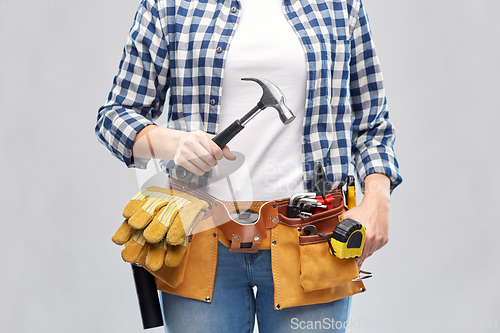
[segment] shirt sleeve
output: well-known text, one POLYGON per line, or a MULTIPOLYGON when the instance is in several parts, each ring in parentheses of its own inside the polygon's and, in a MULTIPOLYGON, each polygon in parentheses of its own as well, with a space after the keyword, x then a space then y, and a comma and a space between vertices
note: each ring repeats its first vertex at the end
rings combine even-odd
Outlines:
POLYGON ((391 191, 402 182, 398 164, 394 151, 395 129, 389 119, 389 114, 379 62, 374 46, 367 16, 362 3, 359 9, 359 15, 351 37, 350 92, 353 118, 352 153, 358 176, 363 187, 365 177, 373 173, 379 173, 387 175, 391 181, 391 191))
POLYGON ((129 33, 120 63, 118 73, 114 78, 112 88, 104 105, 99 109, 95 130, 98 140, 115 156, 122 161, 129 167, 145 168, 148 160, 132 158, 132 146, 138 132, 148 125, 152 124, 161 115, 169 86, 168 73, 169 67, 167 41, 155 0, 143 0, 136 13, 133 25, 129 33))

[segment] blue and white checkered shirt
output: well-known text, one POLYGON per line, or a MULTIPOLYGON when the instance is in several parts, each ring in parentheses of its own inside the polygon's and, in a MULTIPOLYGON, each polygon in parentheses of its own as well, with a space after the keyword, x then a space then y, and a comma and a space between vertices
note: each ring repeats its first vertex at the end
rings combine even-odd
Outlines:
MULTIPOLYGON (((108 100, 99 110, 96 131, 99 141, 129 167, 145 168, 144 162, 133 159, 131 149, 137 133, 158 118, 167 106, 169 128, 186 131, 201 130, 213 134, 217 133, 224 64, 231 39, 236 29, 240 10, 239 2, 235 0, 143 0, 137 12, 108 100)), ((306 188, 312 189, 313 162, 321 160, 333 189, 345 184, 349 169, 349 163, 353 161, 360 180, 373 173, 381 173, 390 177, 392 189, 402 181, 393 149, 395 135, 394 128, 388 119, 388 111, 379 63, 374 47, 367 16, 360 0, 284 0, 284 13, 300 38, 306 52, 308 74, 306 116, 303 137, 304 168, 307 180, 306 188)))

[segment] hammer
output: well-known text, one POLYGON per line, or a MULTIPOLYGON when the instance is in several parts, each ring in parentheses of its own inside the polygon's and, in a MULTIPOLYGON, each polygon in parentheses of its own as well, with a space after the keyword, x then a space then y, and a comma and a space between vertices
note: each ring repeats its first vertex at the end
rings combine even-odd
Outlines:
MULTIPOLYGON (((253 81, 259 84, 263 91, 262 97, 255 107, 240 119, 235 120, 234 122, 213 138, 213 140, 221 149, 244 128, 245 125, 259 113, 267 107, 274 107, 278 112, 280 119, 285 126, 294 120, 295 116, 291 110, 285 105, 285 96, 278 87, 269 81, 264 79, 250 78, 241 78, 245 81, 253 81)), ((192 178, 194 174, 180 166, 174 166, 172 176, 176 179, 184 182, 188 182, 192 178)))

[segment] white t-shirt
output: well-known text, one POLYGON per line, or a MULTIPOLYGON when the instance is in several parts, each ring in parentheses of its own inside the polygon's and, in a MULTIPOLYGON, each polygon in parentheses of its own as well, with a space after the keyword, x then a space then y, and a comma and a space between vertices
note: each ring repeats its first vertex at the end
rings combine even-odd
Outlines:
MULTIPOLYGON (((229 176, 232 189, 229 188, 229 182, 224 178, 210 185, 207 192, 222 200, 259 201, 289 197, 294 193, 304 191, 302 153, 302 136, 306 97, 306 82, 307 76, 305 52, 295 31, 285 17, 283 10, 282 0, 239 0, 241 7, 240 20, 228 50, 227 60, 224 67, 219 132, 243 116, 255 106, 262 96, 262 90, 258 83, 240 80, 244 77, 264 78, 278 86, 286 97, 286 103, 297 118, 288 125, 283 125, 276 110, 272 108, 266 108, 247 124, 243 130, 228 143, 231 150, 243 154, 245 159, 243 166, 229 176)), ((216 166, 214 174, 219 174, 216 166)))

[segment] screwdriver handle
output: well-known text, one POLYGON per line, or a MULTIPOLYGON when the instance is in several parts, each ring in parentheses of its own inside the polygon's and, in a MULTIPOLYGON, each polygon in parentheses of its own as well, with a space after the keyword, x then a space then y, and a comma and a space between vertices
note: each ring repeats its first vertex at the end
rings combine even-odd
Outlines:
POLYGON ((347 181, 347 196, 346 194, 347 199, 347 203, 348 209, 350 209, 356 207, 357 203, 355 185, 355 180, 354 176, 348 176, 347 181))

